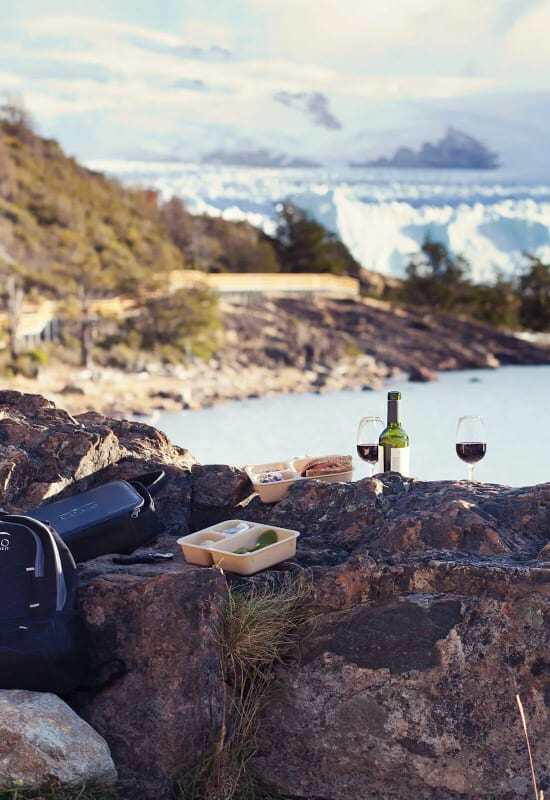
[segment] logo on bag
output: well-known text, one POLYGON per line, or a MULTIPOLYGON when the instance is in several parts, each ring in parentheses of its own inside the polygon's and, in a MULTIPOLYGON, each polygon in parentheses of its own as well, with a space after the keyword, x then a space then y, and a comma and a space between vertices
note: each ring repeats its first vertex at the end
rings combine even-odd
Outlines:
POLYGON ((99 508, 99 503, 95 501, 91 501, 86 504, 79 506, 73 508, 64 513, 60 514, 60 519, 65 520, 69 520, 89 513, 99 508))
POLYGON ((0 552, 4 552, 9 550, 10 545, 11 541, 11 534, 0 530, 0 552))

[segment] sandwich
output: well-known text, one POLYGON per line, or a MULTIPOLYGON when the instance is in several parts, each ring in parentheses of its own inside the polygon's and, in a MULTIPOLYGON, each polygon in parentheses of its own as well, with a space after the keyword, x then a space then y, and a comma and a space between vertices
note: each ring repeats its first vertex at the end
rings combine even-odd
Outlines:
POLYGON ((301 474, 302 477, 311 478, 321 477, 323 476, 348 472, 352 470, 352 456, 335 456, 328 456, 309 459, 307 463, 302 467, 301 474))

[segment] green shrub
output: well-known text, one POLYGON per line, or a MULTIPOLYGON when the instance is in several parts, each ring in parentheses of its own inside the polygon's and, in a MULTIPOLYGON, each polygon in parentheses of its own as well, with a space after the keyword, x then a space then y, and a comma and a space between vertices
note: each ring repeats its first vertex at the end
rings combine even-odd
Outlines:
POLYGON ((462 310, 470 304, 471 285, 468 278, 469 266, 463 257, 454 257, 443 244, 427 238, 422 245, 420 253, 411 260, 406 269, 406 276, 402 290, 402 297, 406 303, 416 306, 424 306, 443 311, 453 311, 462 310))
POLYGON ((184 255, 185 260, 196 268, 208 272, 278 272, 280 268, 275 250, 275 243, 260 230, 245 222, 231 222, 218 217, 210 217, 203 215, 193 215, 189 213, 180 199, 174 197, 162 206, 160 210, 161 218, 171 238, 184 255))
POLYGON ((49 362, 49 353, 42 347, 37 347, 25 353, 31 361, 39 366, 46 366, 49 362))
POLYGON ((282 203, 279 212, 276 239, 276 247, 282 271, 302 273, 330 273, 338 275, 350 275, 358 277, 361 267, 338 237, 312 218, 303 210, 291 203, 282 203))
POLYGON ((528 255, 528 265, 519 278, 519 290, 521 301, 520 319, 523 326, 533 331, 546 331, 550 329, 550 265, 544 263, 538 258, 528 255))
POLYGON ((150 353, 166 363, 180 363, 192 357, 196 357, 206 360, 212 357, 219 347, 221 324, 217 295, 209 289, 201 288, 182 289, 166 297, 161 296, 146 300, 138 316, 132 318, 118 335, 110 340, 109 347, 124 345, 135 352, 150 353))
POLYGON ((462 257, 451 254, 444 245, 428 238, 424 241, 419 254, 412 259, 406 269, 406 277, 401 286, 392 293, 394 297, 412 306, 466 316, 497 327, 514 328, 518 327, 522 308, 522 300, 517 284, 513 279, 508 280, 498 273, 494 282, 477 284, 471 281, 469 263, 462 257))

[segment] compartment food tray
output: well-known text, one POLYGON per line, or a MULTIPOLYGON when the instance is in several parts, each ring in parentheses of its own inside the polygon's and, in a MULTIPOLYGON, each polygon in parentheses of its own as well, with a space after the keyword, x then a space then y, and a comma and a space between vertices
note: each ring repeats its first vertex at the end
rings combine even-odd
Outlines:
POLYGON ((289 487, 300 480, 320 480, 327 483, 352 481, 353 475, 353 469, 313 478, 305 478, 300 475, 303 466, 309 461, 310 457, 294 458, 287 461, 273 462, 264 464, 248 465, 244 468, 256 492, 264 503, 274 503, 282 499, 287 495, 289 487), (267 483, 260 483, 257 478, 263 473, 273 471, 282 472, 284 480, 267 483))
POLYGON ((249 528, 241 533, 228 534, 224 532, 224 526, 226 529, 246 521, 238 520, 230 520, 201 530, 177 540, 188 563, 204 566, 216 566, 226 571, 244 575, 251 575, 294 557, 296 552, 297 540, 300 534, 298 531, 260 523, 248 522, 249 528), (277 542, 252 553, 239 554, 234 551, 240 548, 254 545, 262 532, 272 530, 277 533, 277 542), (207 541, 212 543, 204 546, 207 541))

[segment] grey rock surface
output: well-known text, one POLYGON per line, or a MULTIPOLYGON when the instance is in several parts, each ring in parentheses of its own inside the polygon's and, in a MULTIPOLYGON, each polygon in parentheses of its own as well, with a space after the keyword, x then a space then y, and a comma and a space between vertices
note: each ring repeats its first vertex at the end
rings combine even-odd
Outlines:
POLYGON ((91 782, 112 783, 118 778, 106 741, 59 698, 53 694, 22 691, 0 691, 0 787, 7 787, 18 781, 30 788, 39 788, 53 781, 66 785, 78 785, 91 782))

